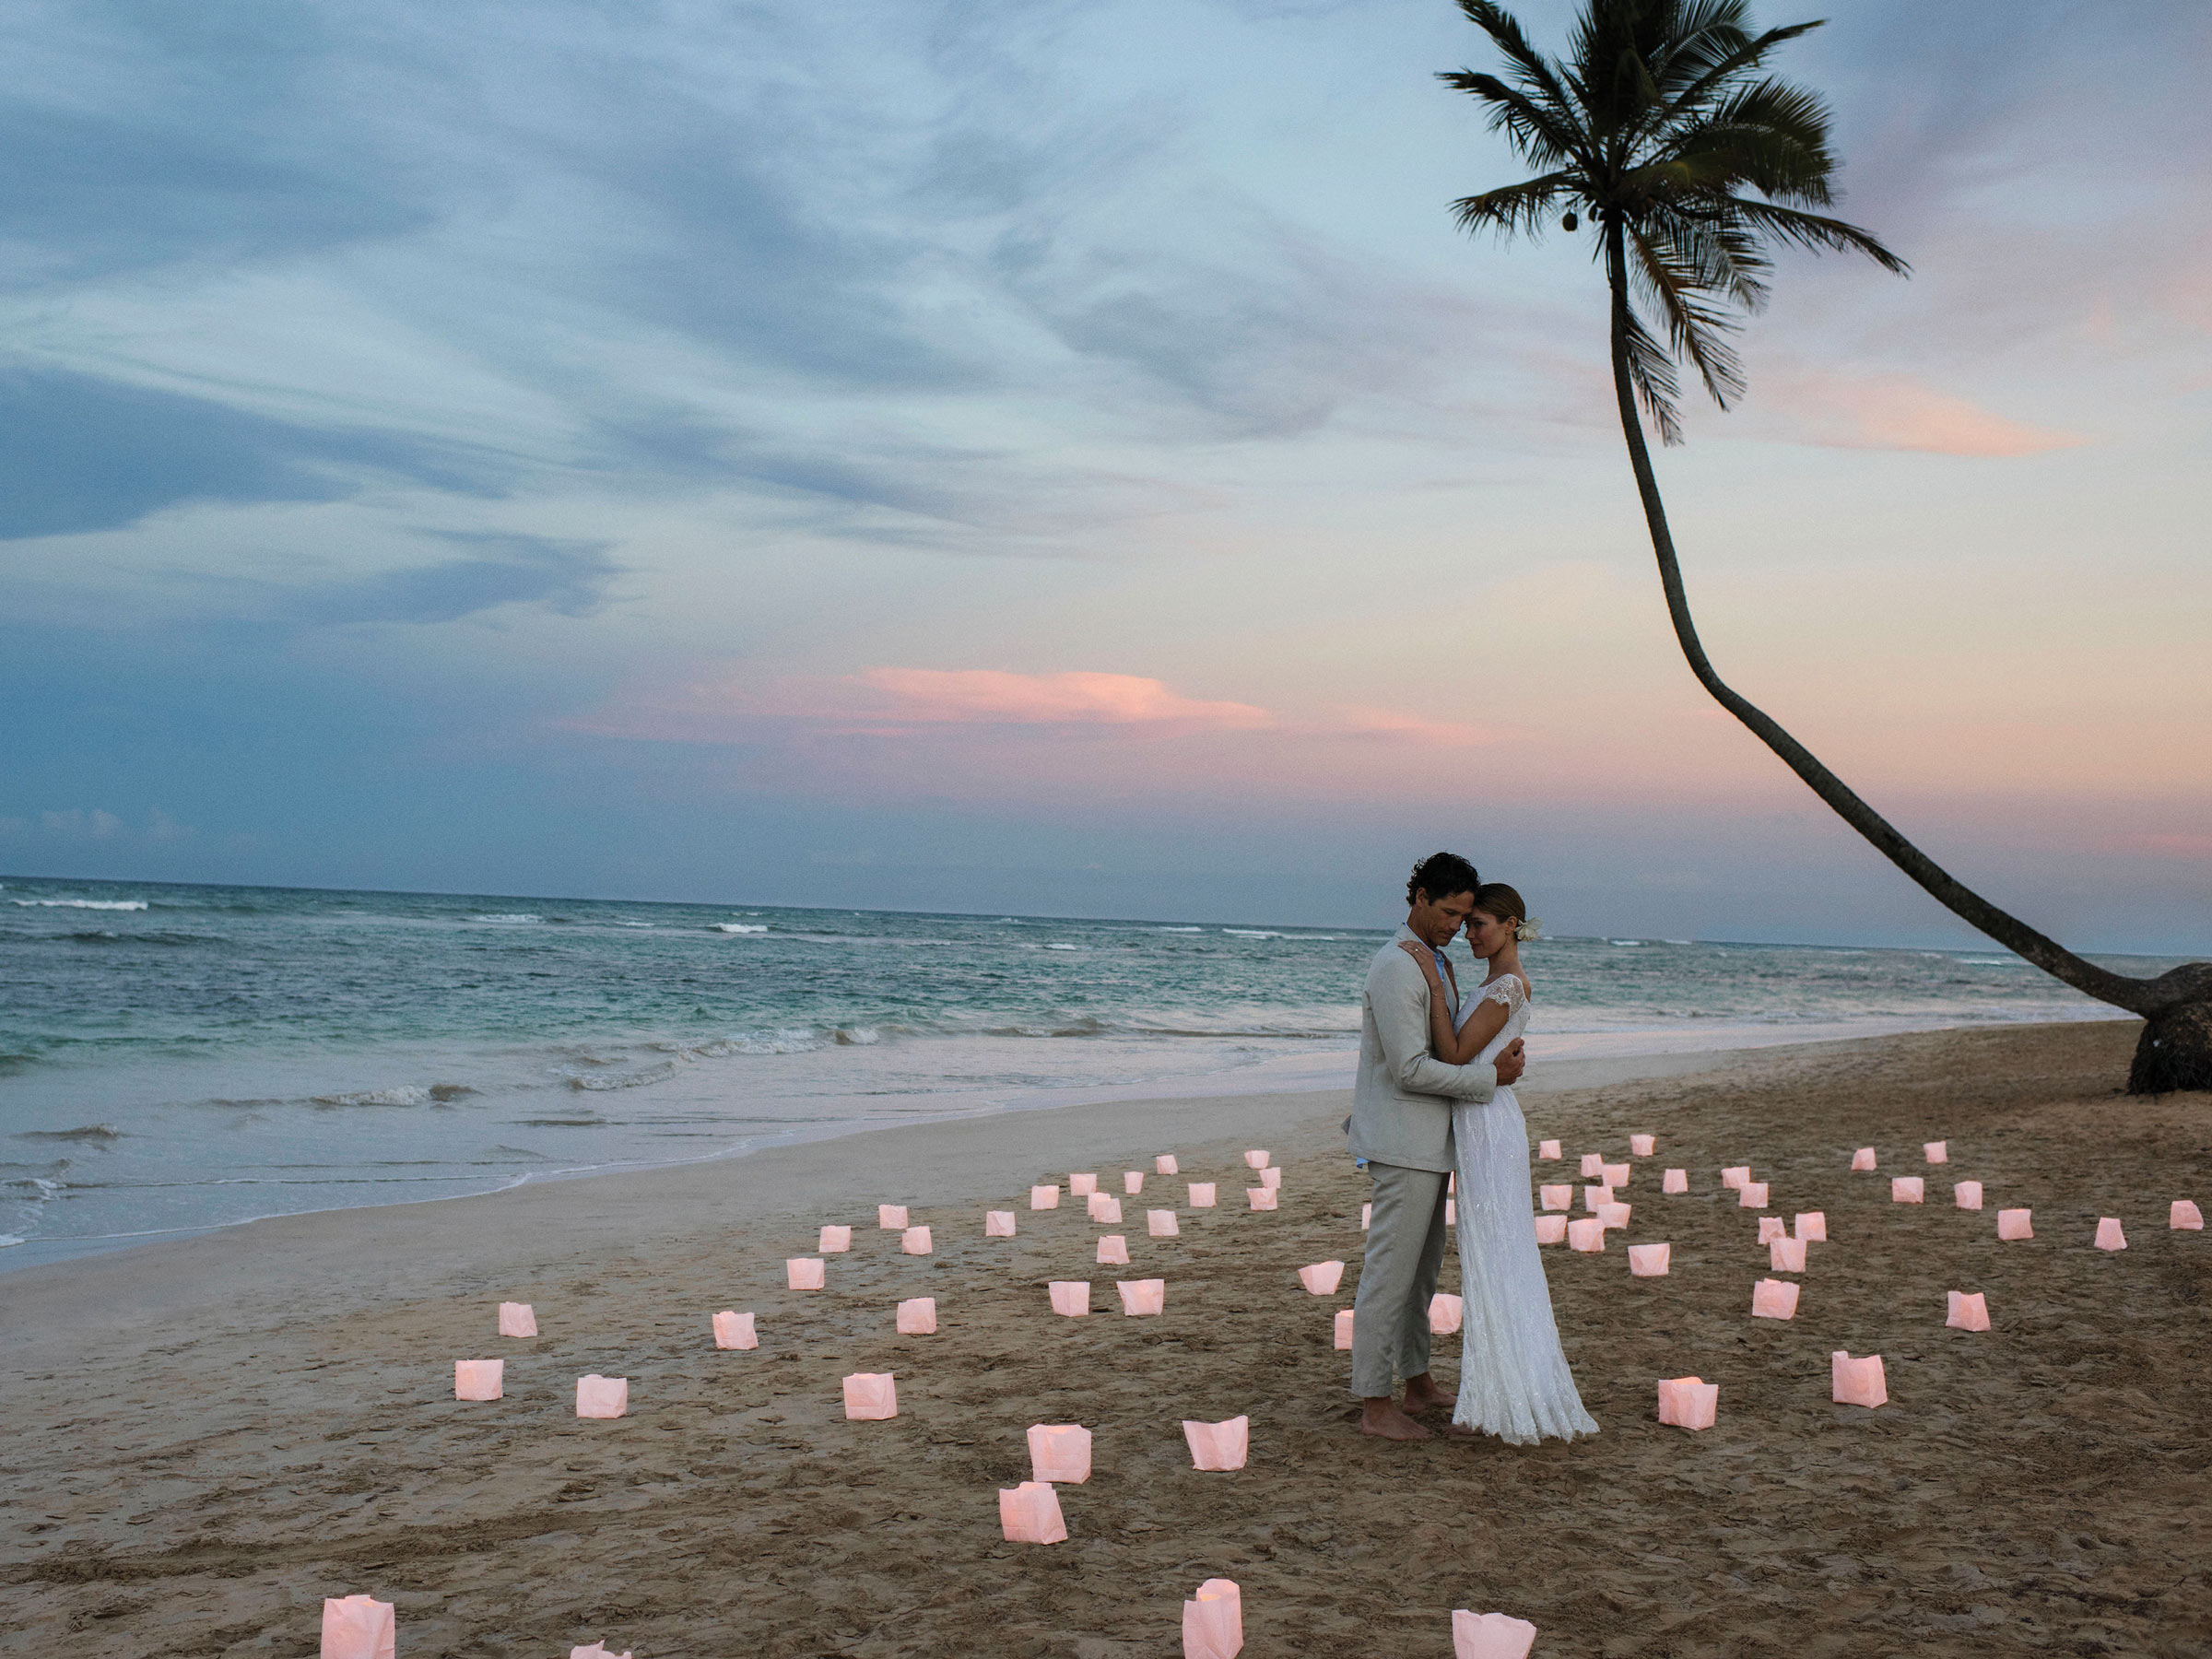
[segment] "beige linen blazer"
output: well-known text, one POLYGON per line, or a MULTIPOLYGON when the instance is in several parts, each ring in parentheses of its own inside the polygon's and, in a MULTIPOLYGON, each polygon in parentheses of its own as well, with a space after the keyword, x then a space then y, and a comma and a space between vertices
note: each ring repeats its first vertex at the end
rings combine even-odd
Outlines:
POLYGON ((1430 1051, 1430 989, 1418 965, 1397 944, 1416 936, 1404 925, 1371 960, 1364 987, 1362 1035, 1349 1135, 1350 1152, 1374 1162, 1444 1173, 1453 1168, 1452 1109, 1455 1101, 1488 1102, 1498 1088, 1494 1065, 1454 1066, 1436 1060, 1430 1051))

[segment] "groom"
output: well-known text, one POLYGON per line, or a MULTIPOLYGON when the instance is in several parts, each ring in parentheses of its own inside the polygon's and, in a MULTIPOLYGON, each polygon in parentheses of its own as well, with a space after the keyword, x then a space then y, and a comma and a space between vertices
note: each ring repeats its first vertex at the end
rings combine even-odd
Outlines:
POLYGON ((1351 1390, 1363 1401, 1361 1427, 1365 1434, 1403 1441, 1426 1439, 1430 1431, 1409 1414, 1453 1403, 1430 1380, 1429 1313, 1444 1249, 1447 1178, 1455 1162, 1451 1114, 1455 1101, 1486 1102, 1524 1071, 1523 1043, 1517 1039, 1496 1057, 1495 1065, 1450 1066, 1430 1054, 1430 995, 1426 977, 1399 942, 1415 939, 1440 955, 1468 919, 1480 881, 1474 866, 1454 853, 1439 852, 1418 864, 1407 885, 1407 921, 1371 960, 1366 979, 1361 1047, 1350 1127, 1350 1151, 1369 1161, 1373 1194, 1371 1224, 1355 1300, 1351 1390), (1404 1409, 1393 1400, 1394 1375, 1406 1381, 1404 1409))

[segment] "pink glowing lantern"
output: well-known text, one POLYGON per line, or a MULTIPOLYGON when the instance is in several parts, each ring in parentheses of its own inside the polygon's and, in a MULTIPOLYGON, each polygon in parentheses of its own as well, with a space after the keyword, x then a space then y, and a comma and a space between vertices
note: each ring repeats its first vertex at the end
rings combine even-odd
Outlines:
POLYGON ((1761 1217, 1758 1220, 1758 1242, 1763 1246, 1771 1244, 1774 1240, 1787 1236, 1787 1229, 1779 1217, 1761 1217))
POLYGON ((2031 1210, 2026 1207, 1999 1210, 1997 1214, 1997 1235, 2000 1241, 2008 1241, 2032 1240, 2031 1210))
POLYGON ((1125 1317, 1161 1316, 1164 1312, 1164 1278, 1117 1281, 1117 1288, 1125 1317))
POLYGON ((323 1603, 320 1659, 395 1659, 395 1618, 394 1606, 362 1594, 340 1598, 326 1598, 323 1603))
POLYGON ((1947 1292, 1947 1327, 1958 1328, 1971 1332, 1985 1332, 1991 1329, 1984 1293, 1964 1293, 1954 1290, 1947 1292))
POLYGON ((1661 1381, 1657 1383, 1658 1420, 1661 1424, 1680 1427, 1693 1431, 1712 1428, 1716 1420, 1718 1384, 1706 1383, 1694 1376, 1661 1381))
POLYGON ((1278 1207, 1278 1192, 1272 1188, 1259 1187, 1246 1189, 1250 1209, 1253 1211, 1276 1211, 1278 1207))
POLYGON ((1647 1158, 1655 1155, 1655 1136, 1649 1134, 1630 1134, 1631 1157, 1647 1158))
POLYGON ((896 1329, 900 1335, 932 1335, 937 1332, 936 1305, 934 1298, 918 1298, 900 1300, 896 1307, 896 1329))
POLYGON ((1721 1183, 1724 1188, 1741 1189, 1750 1179, 1750 1166, 1724 1167, 1721 1173, 1721 1183))
POLYGON ((1853 1153, 1850 1169, 1855 1172, 1875 1171, 1877 1167, 1876 1149, 1871 1147, 1858 1148, 1853 1153))
POLYGON ((1254 1171, 1263 1170, 1268 1167, 1270 1160, 1270 1154, 1267 1150, 1255 1148, 1246 1151, 1243 1155, 1243 1160, 1247 1167, 1254 1171))
POLYGON ((1123 1177, 1124 1195, 1128 1196, 1140 1195, 1143 1190, 1145 1176, 1141 1171, 1124 1171, 1123 1177))
POLYGON ((1603 1228, 1609 1230, 1626 1229, 1630 1224, 1632 1206, 1616 1202, 1601 1205, 1595 1213, 1603 1228))
POLYGON ((1353 1347, 1354 1312, 1348 1309, 1336 1312, 1333 1324, 1335 1347, 1339 1350, 1348 1350, 1353 1347))
POLYGON ((1665 1170, 1663 1176, 1663 1193, 1666 1194, 1686 1194, 1688 1190, 1686 1170, 1681 1168, 1671 1168, 1665 1170))
POLYGON ((1552 1213, 1536 1216, 1534 1219, 1535 1236, 1539 1245, 1557 1244, 1564 1241, 1568 1236, 1569 1218, 1561 1214, 1552 1213))
POLYGON ((884 1230, 903 1230, 909 1224, 907 1206, 882 1204, 878 1206, 878 1229, 884 1230))
POLYGON ((1980 1211, 1983 1206, 1983 1184, 1978 1181, 1962 1181, 1953 1183, 1955 1206, 1963 1210, 1980 1211))
POLYGON ((1341 1260, 1330 1260, 1300 1267, 1298 1271, 1298 1277, 1303 1288, 1312 1296, 1327 1296, 1335 1294, 1338 1289, 1345 1265, 1341 1260))
POLYGON ((1090 1281, 1051 1281, 1048 1288, 1053 1310, 1056 1314, 1065 1317, 1086 1317, 1090 1312, 1090 1281))
POLYGON ((1108 1234, 1099 1237, 1094 1259, 1098 1265, 1127 1265, 1131 1263, 1125 1237, 1120 1234, 1108 1234))
POLYGON ((1947 1142, 1939 1140, 1924 1143, 1924 1156, 1926 1163, 1930 1165, 1941 1165, 1947 1162, 1947 1142))
POLYGON ((1249 1447, 1249 1417, 1240 1416, 1216 1424, 1184 1419, 1182 1425, 1195 1469, 1203 1471, 1232 1471, 1244 1467, 1249 1447))
POLYGON ((1542 1160, 1559 1160, 1562 1156, 1560 1142, 1555 1139, 1548 1139, 1540 1141, 1537 1157, 1542 1160))
POLYGON ((1922 1176, 1908 1177, 1893 1177, 1891 1182, 1891 1202, 1900 1204, 1921 1204, 1924 1202, 1924 1180, 1922 1176))
POLYGON ((627 1650, 619 1654, 613 1653, 605 1644, 604 1641, 596 1641, 588 1644, 571 1647, 568 1659, 633 1659, 632 1652, 627 1650))
POLYGON ((2179 1199, 2171 1202, 2169 1226, 2171 1230, 2204 1230, 2204 1218, 2198 1206, 2194 1201, 2179 1199))
POLYGON ((1464 1311, 1463 1299, 1456 1295, 1440 1292, 1432 1296, 1429 1310, 1430 1325, 1432 1334, 1442 1335, 1457 1333, 1461 1328, 1464 1311))
POLYGON ((1539 1197, 1542 1208, 1547 1211, 1567 1211, 1572 1209, 1573 1189, 1571 1184, 1544 1184, 1539 1187, 1539 1197))
POLYGON ((1053 1210, 1059 1208, 1061 1191, 1057 1184, 1050 1185, 1032 1185, 1030 1195, 1030 1208, 1033 1211, 1053 1210))
POLYGON ((1588 1185, 1581 1189, 1585 1210, 1594 1214, 1601 1205, 1614 1202, 1613 1189, 1608 1185, 1588 1185))
POLYGON ((786 1260, 787 1288, 795 1290, 814 1290, 823 1288, 826 1282, 826 1264, 818 1258, 791 1258, 786 1260))
POLYGON ((1618 1189, 1630 1183, 1632 1171, 1631 1164, 1624 1163, 1606 1163, 1600 1167, 1605 1184, 1618 1189))
POLYGON ((1262 1187, 1279 1191, 1281 1186, 1281 1171, 1279 1167, 1271 1166, 1259 1171, 1259 1182, 1262 1187))
POLYGON ((1066 1189, 1072 1196, 1088 1197, 1098 1192, 1098 1177, 1096 1172, 1069 1173, 1066 1189))
POLYGON ((1806 1269, 1806 1241, 1784 1237, 1777 1237, 1770 1242, 1770 1272, 1803 1274, 1806 1269))
POLYGON ((1194 1208, 1210 1208, 1216 1206, 1217 1183, 1212 1182, 1187 1182, 1188 1206, 1194 1208))
POLYGON ((1362 1202, 1360 1227, 1363 1231, 1370 1230, 1371 1227, 1372 1206, 1371 1202, 1362 1202))
POLYGON ((998 1492, 1003 1538, 1009 1542, 1052 1544, 1065 1541, 1068 1535, 1054 1487, 1045 1481, 1022 1482, 1014 1489, 1000 1488, 998 1492))
POLYGON ((1593 1216, 1576 1218, 1569 1222, 1567 1236, 1571 1250, 1585 1253, 1600 1253, 1605 1250, 1603 1220, 1593 1216))
POLYGON ((455 1360, 454 1365, 455 1400, 477 1402, 500 1400, 503 1393, 503 1359, 455 1360))
POLYGON ((1671 1243, 1661 1242, 1629 1246, 1629 1261, 1632 1277, 1667 1277, 1670 1269, 1671 1243))
POLYGON ((1794 1218, 1794 1235, 1799 1240, 1806 1242, 1827 1241, 1824 1211, 1796 1213, 1794 1218))
POLYGON ((1582 1156, 1580 1163, 1580 1174, 1586 1180, 1602 1180, 1604 1162, 1602 1153, 1588 1153, 1582 1156))
POLYGON ((1762 1278, 1756 1283, 1751 1312, 1753 1317, 1781 1320, 1793 1320, 1798 1304, 1800 1286, 1793 1281, 1762 1278))
POLYGON ((717 1349, 735 1350, 751 1350, 759 1347, 754 1312, 748 1312, 722 1311, 712 1315, 712 1325, 717 1349))
POLYGON ((931 1228, 926 1225, 907 1228, 901 1233, 900 1247, 903 1253, 914 1255, 927 1255, 934 1253, 931 1228))
POLYGON ((1876 1355, 1853 1359, 1843 1349, 1831 1353, 1831 1396, 1834 1403, 1854 1405, 1876 1409, 1887 1403, 1886 1377, 1881 1356, 1876 1355))
POLYGON ((1092 1433, 1082 1426, 1036 1424, 1027 1430, 1027 1441, 1032 1465, 1032 1481, 1081 1484, 1088 1481, 1092 1468, 1092 1433))
POLYGON ((855 1373, 842 1378, 842 1392, 845 1415, 848 1419, 858 1421, 888 1419, 899 1415, 894 1376, 890 1373, 855 1373))
POLYGON ((593 1372, 578 1378, 576 1385, 575 1410, 579 1418, 607 1419, 627 1416, 628 1397, 628 1378, 606 1378, 593 1372))
POLYGON ((529 1303, 501 1302, 499 1309, 499 1335, 504 1337, 525 1338, 535 1337, 538 1334, 533 1308, 529 1303))
POLYGON ((1211 1578, 1199 1586, 1195 1598, 1182 1604, 1182 1659, 1236 1659, 1243 1645, 1240 1590, 1233 1581, 1211 1578))
POLYGON ((1123 1220, 1122 1204, 1118 1196, 1107 1194, 1094 1194, 1088 1200, 1088 1218, 1095 1223, 1110 1225, 1121 1225, 1123 1220))
POLYGON ((2095 1247, 2108 1252, 2125 1250, 2127 1245, 2121 1221, 2117 1218, 2104 1217, 2098 1221, 2094 1241, 2095 1247))
POLYGON ((1161 1176, 1171 1176, 1179 1173, 1179 1163, 1175 1155, 1158 1155, 1155 1159, 1155 1173, 1161 1176))
POLYGON ((1538 1631, 1533 1623, 1494 1611, 1477 1615, 1466 1609, 1455 1609, 1453 1614, 1453 1659, 1527 1659, 1538 1631))
POLYGON ((1173 1210, 1152 1209, 1147 1211, 1147 1232, 1150 1237, 1179 1237, 1179 1227, 1176 1214, 1173 1210))
POLYGON ((1017 1236, 1017 1221, 1016 1211, 986 1211, 985 1219, 985 1236, 1011 1238, 1017 1236))
POLYGON ((1447 1198, 1445 1206, 1445 1224, 1449 1227, 1456 1226, 1456 1205, 1454 1199, 1447 1198))
POLYGON ((1747 1182, 1738 1188, 1739 1195, 1738 1204, 1739 1207, 1760 1209, 1766 1208, 1769 1201, 1769 1183, 1747 1182))
POLYGON ((818 1254, 850 1253, 852 1244, 853 1229, 849 1226, 825 1224, 820 1227, 818 1241, 818 1254))

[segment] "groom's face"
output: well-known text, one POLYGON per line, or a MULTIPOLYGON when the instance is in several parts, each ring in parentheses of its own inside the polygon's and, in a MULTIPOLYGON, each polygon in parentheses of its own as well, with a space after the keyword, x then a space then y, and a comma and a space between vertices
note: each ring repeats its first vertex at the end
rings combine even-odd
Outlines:
POLYGON ((1473 912, 1475 897, 1472 891, 1451 895, 1440 900, 1432 900, 1424 889, 1418 889, 1407 921, 1408 929, 1432 948, 1441 950, 1450 943, 1473 912))

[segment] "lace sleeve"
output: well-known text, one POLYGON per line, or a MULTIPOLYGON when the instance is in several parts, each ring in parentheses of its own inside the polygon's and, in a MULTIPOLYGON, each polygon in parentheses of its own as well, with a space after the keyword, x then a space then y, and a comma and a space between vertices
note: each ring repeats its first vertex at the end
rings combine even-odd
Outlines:
POLYGON ((1528 998, 1518 975, 1509 973, 1484 986, 1478 1001, 1497 1001, 1506 1007, 1509 1018, 1522 1007, 1528 998))

